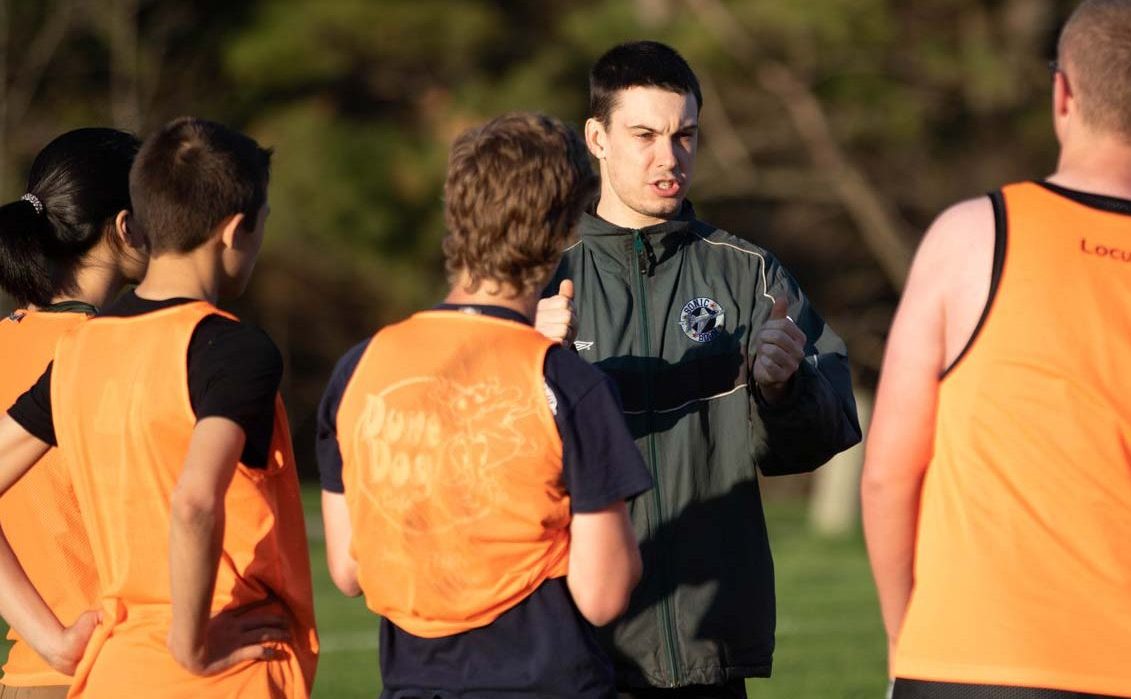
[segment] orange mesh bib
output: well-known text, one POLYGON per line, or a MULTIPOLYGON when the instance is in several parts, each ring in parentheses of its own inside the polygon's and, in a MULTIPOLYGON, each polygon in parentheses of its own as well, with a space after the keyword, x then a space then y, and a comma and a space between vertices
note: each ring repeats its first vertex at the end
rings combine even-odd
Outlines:
POLYGON ((450 311, 429 311, 381 331, 369 345, 342 397, 337 420, 343 463, 343 480, 353 532, 352 548, 369 608, 411 634, 423 637, 446 636, 486 625, 528 596, 547 579, 567 574, 570 503, 562 482, 561 443, 548 402, 542 367, 550 342, 532 328, 515 322, 450 311))
MULTIPOLYGON (((97 598, 98 582, 89 545, 69 478, 56 453, 52 449, 0 499, 0 523, 21 564, 49 606, 64 624, 72 623, 83 611, 94 607, 97 598)), ((19 311, 0 322, 0 404, 5 410, 39 378, 54 354, 55 346, 61 336, 88 318, 85 314, 19 311)), ((69 685, 73 679, 55 671, 12 631, 7 636, 14 641, 4 668, 3 684, 14 687, 69 685)))
POLYGON ((52 383, 52 404, 60 451, 70 473, 89 535, 99 576, 104 619, 80 664, 70 696, 93 697, 152 696, 187 698, 209 696, 304 697, 309 694, 317 652, 308 553, 289 431, 281 400, 277 398, 274 434, 267 469, 238 467, 225 499, 225 531, 212 608, 214 612, 261 604, 290 618, 294 640, 285 660, 242 664, 214 677, 195 677, 175 663, 165 646, 171 615, 168 544, 171 494, 179 476, 196 421, 189 399, 186 358, 192 333, 203 318, 222 313, 204 301, 176 306, 134 317, 93 319, 58 344, 52 383))
POLYGON ((934 453, 923 483, 913 594, 898 644, 894 668, 896 676, 941 681, 1032 686, 1100 694, 1131 695, 1131 370, 1131 252, 1131 226, 1131 216, 1094 209, 1028 182, 1003 189, 1008 239, 1000 284, 979 336, 940 386, 934 453))

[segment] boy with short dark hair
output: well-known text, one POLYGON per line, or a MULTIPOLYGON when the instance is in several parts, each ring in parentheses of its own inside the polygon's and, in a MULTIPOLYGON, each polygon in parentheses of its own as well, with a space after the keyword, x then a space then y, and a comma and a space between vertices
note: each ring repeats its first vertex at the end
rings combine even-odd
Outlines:
POLYGON ((597 184, 580 137, 555 119, 533 114, 510 114, 463 133, 452 147, 445 191, 447 237, 443 245, 452 289, 442 305, 384 329, 346 354, 335 371, 319 413, 319 449, 328 558, 333 580, 348 595, 365 594, 369 608, 381 615, 381 669, 386 697, 509 696, 606 697, 614 695, 611 665, 595 641, 592 624, 606 624, 622 612, 640 571, 639 552, 624 501, 652 485, 628 432, 609 381, 580 358, 531 327, 538 299, 597 184))
MULTIPOLYGON (((9 487, 50 446, 57 445, 72 479, 93 550, 101 588, 101 620, 79 664, 71 697, 153 696, 172 697, 229 696, 304 697, 309 694, 317 655, 308 554, 288 427, 277 391, 283 364, 268 336, 215 307, 218 297, 242 294, 263 238, 270 153, 248 137, 211 122, 184 117, 167 124, 144 143, 131 171, 130 184, 136 224, 147 238, 152 257, 142 284, 58 343, 53 364, 0 423, 0 490, 9 487)), ((43 654, 63 644, 56 619, 44 608, 0 535, 0 582, 17 594, 0 599, 0 612, 43 654)))

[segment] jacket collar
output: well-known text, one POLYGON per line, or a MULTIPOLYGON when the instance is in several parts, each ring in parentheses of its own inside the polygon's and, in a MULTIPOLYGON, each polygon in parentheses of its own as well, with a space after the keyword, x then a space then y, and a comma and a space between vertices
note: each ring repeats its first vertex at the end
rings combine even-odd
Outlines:
POLYGON ((683 246, 691 234, 691 229, 695 221, 695 212, 691 201, 685 201, 679 213, 672 219, 639 229, 628 228, 617 226, 597 216, 594 209, 583 214, 579 224, 581 242, 588 248, 616 259, 622 264, 635 258, 634 242, 638 234, 643 238, 653 265, 661 264, 683 246))

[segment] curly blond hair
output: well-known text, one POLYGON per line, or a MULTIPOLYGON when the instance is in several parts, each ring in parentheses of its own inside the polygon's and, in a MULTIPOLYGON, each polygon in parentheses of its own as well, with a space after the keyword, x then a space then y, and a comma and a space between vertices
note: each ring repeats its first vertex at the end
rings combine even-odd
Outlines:
POLYGON ((462 133, 451 147, 445 189, 445 218, 448 234, 442 243, 448 274, 453 284, 466 272, 469 292, 474 292, 487 280, 512 289, 516 296, 539 292, 553 272, 580 216, 597 193, 599 182, 590 164, 584 143, 578 133, 553 117, 532 113, 509 113, 462 133))

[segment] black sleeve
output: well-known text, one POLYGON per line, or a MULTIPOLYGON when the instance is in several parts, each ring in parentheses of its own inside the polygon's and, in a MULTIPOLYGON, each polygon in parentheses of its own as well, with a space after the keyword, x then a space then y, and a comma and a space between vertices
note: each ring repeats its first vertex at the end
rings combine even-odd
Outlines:
POLYGON ((334 493, 344 493, 344 485, 342 479, 342 458, 337 435, 337 414, 343 394, 356 368, 371 340, 367 339, 352 348, 341 358, 336 366, 318 407, 315 448, 319 469, 321 486, 323 490, 334 493))
MULTIPOLYGON (((774 261, 768 270, 772 296, 785 295, 790 301, 789 314, 807 337, 806 356, 791 381, 786 396, 776 406, 766 403, 755 385, 752 392, 760 420, 752 420, 756 443, 760 438, 768 447, 768 453, 759 459, 759 467, 766 476, 795 474, 813 471, 838 453, 860 442, 862 435, 858 420, 845 344, 817 313, 788 272, 774 261)), ((752 327, 757 328, 768 318, 772 301, 759 306, 752 327)))
POLYGON ((51 401, 51 380, 53 361, 32 387, 20 396, 10 408, 8 412, 9 416, 32 435, 53 447, 58 446, 53 423, 53 417, 51 401))
POLYGON ((224 417, 238 424, 245 431, 246 440, 240 461, 251 468, 263 468, 267 465, 274 428, 275 403, 283 368, 281 354, 271 339, 261 330, 251 325, 220 316, 211 316, 201 321, 194 332, 188 351, 188 380, 191 406, 198 421, 207 417, 224 417))
POLYGON ((610 379, 572 352, 554 346, 547 354, 544 371, 548 390, 552 395, 550 403, 563 444, 563 480, 571 498, 572 510, 577 513, 597 512, 615 503, 635 496, 650 489, 653 483, 642 456, 628 430, 614 384, 610 379))

